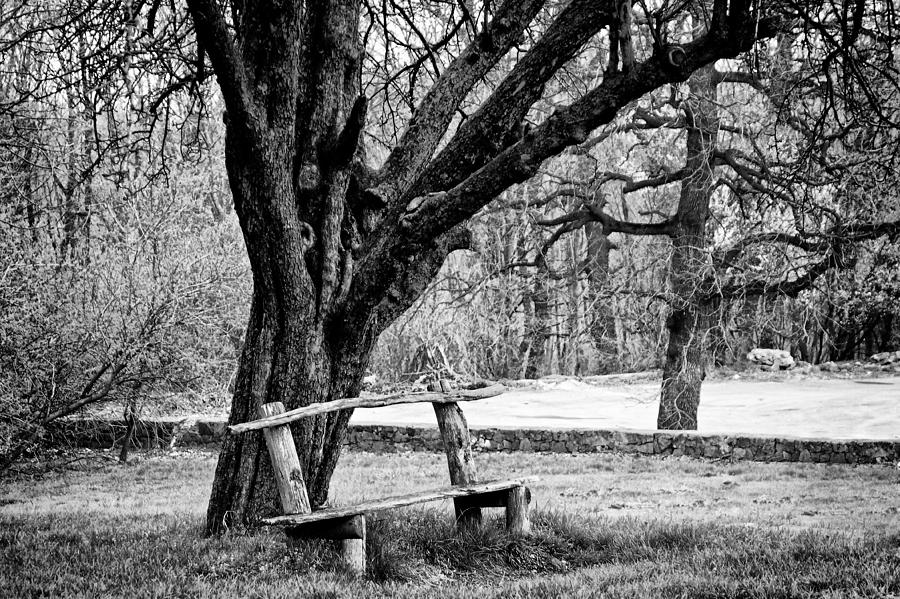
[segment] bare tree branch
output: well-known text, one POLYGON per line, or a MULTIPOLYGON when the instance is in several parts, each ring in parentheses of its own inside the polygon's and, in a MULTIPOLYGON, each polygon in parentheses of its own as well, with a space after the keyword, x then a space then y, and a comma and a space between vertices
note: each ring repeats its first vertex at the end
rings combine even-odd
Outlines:
POLYGON ((448 67, 422 100, 401 139, 388 158, 378 177, 379 184, 366 193, 379 197, 381 204, 389 204, 407 189, 424 168, 439 143, 457 108, 479 79, 483 77, 513 45, 543 5, 545 0, 506 0, 497 10, 493 20, 459 56, 448 67))
POLYGON ((188 8, 194 20, 198 40, 206 49, 218 77, 224 100, 228 109, 229 119, 253 140, 260 125, 258 111, 255 104, 243 61, 222 13, 215 0, 187 0, 188 8))
POLYGON ((445 190, 459 183, 510 144, 518 142, 523 133, 521 123, 528 110, 540 97, 547 81, 596 33, 611 21, 612 16, 605 5, 595 0, 574 0, 559 15, 531 50, 519 60, 511 72, 484 103, 460 128, 423 174, 421 178, 405 198, 407 202, 417 195, 445 190))
MULTIPOLYGON (((752 34, 735 39, 725 38, 718 31, 713 31, 683 46, 684 60, 677 66, 669 64, 664 56, 656 54, 627 73, 605 78, 599 86, 571 105, 557 111, 539 127, 502 152, 493 160, 452 189, 413 200, 400 221, 410 239, 429 238, 467 218, 510 185, 524 181, 535 173, 545 159, 557 154, 567 147, 585 141, 592 130, 611 121, 620 109, 633 100, 666 83, 682 80, 696 69, 720 57, 731 56, 750 46, 756 39, 752 34)), ((758 32, 761 36, 773 35, 776 30, 776 21, 761 23, 758 32)))

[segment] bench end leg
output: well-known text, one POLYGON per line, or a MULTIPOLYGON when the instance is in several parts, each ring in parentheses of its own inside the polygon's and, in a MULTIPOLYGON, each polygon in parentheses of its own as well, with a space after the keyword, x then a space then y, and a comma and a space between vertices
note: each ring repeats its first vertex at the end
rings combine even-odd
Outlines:
POLYGON ((357 516, 358 528, 361 529, 361 538, 341 539, 341 555, 342 561, 349 571, 359 576, 364 576, 366 567, 366 530, 365 515, 357 516))
POLYGON ((366 558, 365 551, 365 539, 345 539, 341 541, 342 545, 341 553, 343 562, 349 571, 360 576, 364 575, 366 558))
POLYGON ((506 523, 508 534, 515 536, 527 536, 530 532, 531 528, 531 524, 529 516, 530 492, 525 486, 517 486, 509 490, 506 508, 506 523))

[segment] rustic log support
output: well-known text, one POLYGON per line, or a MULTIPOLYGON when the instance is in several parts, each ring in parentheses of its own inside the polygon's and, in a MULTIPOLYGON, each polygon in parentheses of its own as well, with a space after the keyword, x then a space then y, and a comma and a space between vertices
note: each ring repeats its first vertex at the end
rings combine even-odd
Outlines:
MULTIPOLYGON (((309 513, 311 509, 302 470, 292 435, 287 425, 264 429, 264 435, 275 474, 275 478, 281 502, 282 510, 285 514, 302 514, 309 513)), ((259 409, 259 416, 263 418, 284 413, 285 409, 281 401, 262 405, 259 409)))
POLYGON ((286 535, 293 539, 329 539, 334 540, 365 539, 366 528, 364 515, 354 515, 343 517, 339 517, 327 520, 314 521, 284 528, 286 535))
POLYGON ((515 536, 526 536, 530 533, 531 525, 529 516, 530 492, 526 486, 518 486, 508 490, 508 497, 506 507, 506 525, 508 533, 515 536))
POLYGON ((351 573, 361 576, 365 574, 366 554, 366 518, 364 514, 358 514, 345 517, 333 518, 325 520, 307 522, 294 526, 286 527, 285 531, 290 543, 300 539, 327 539, 339 541, 339 548, 340 560, 351 573))
POLYGON ((364 515, 360 515, 355 518, 361 533, 361 538, 349 538, 341 540, 341 560, 349 571, 359 576, 364 575, 366 566, 366 521, 364 515))
POLYGON ((338 540, 340 560, 349 572, 359 576, 364 575, 366 566, 366 518, 363 513, 351 516, 320 521, 313 521, 285 528, 285 532, 292 542, 299 539, 323 539, 338 540))
MULTIPOLYGON (((469 432, 463 412, 457 403, 432 403, 447 457, 451 483, 455 485, 469 485, 477 482, 477 477, 469 432)), ((481 510, 468 498, 459 498, 454 500, 458 531, 462 532, 474 530, 481 526, 482 520, 481 510)), ((453 390, 448 381, 440 380, 430 386, 431 390, 449 393, 453 390)))

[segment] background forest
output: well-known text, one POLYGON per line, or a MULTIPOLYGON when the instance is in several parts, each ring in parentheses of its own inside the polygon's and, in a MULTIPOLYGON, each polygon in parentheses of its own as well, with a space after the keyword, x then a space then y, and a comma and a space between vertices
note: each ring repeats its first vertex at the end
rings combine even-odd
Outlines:
MULTIPOLYGON (((414 380, 438 368, 468 378, 533 378, 553 374, 581 376, 664 368, 673 333, 715 366, 743 368, 750 348, 781 348, 803 361, 853 360, 900 345, 900 249, 895 222, 900 216, 894 130, 886 125, 898 106, 889 80, 865 73, 884 115, 851 101, 859 91, 822 73, 829 56, 806 36, 779 35, 745 58, 724 61, 635 101, 585 142, 544 163, 538 176, 501 194, 469 223, 474 249, 453 253, 421 299, 381 335, 368 371, 385 381, 414 380), (679 308, 697 322, 680 330, 670 315, 679 308), (672 214, 695 227, 674 230, 672 214)), ((0 12, 0 427, 0 454, 39 434, 42 424, 104 400, 133 416, 153 401, 163 410, 174 395, 226 407, 248 317, 252 280, 223 165, 223 105, 184 13, 165 3, 101 2, 4 2, 0 12)), ((372 114, 361 141, 369 162, 377 167, 446 60, 436 40, 447 39, 452 4, 400 0, 370 9, 368 25, 375 39, 363 65, 363 87, 372 114), (395 20, 395 27, 374 28, 379 18, 395 20)), ((609 40, 603 32, 551 80, 525 120, 532 127, 591 87, 609 61, 609 40)), ((466 101, 477 107, 493 84, 489 79, 466 101)), ((488 79, 510 71, 514 57, 488 79)))

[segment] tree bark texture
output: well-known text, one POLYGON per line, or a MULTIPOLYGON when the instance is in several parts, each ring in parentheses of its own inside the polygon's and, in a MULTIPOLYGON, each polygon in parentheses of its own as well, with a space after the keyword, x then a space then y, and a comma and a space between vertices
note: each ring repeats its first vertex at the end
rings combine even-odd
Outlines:
MULTIPOLYGON (((470 244, 464 222, 503 190, 534 175, 544 160, 586 139, 592 130, 611 121, 622 107, 663 84, 686 79, 698 67, 748 48, 756 36, 772 35, 771 23, 750 19, 750 2, 715 0, 712 32, 683 45, 683 61, 671 65, 663 48, 625 70, 605 78, 580 99, 560 109, 526 135, 522 122, 553 76, 593 37, 616 21, 616 1, 573 0, 554 13, 551 21, 478 109, 444 140, 458 109, 500 60, 523 41, 525 32, 545 6, 545 0, 506 0, 491 4, 488 16, 457 56, 448 62, 418 103, 404 132, 378 171, 365 164, 357 142, 366 122, 367 102, 359 87, 363 52, 359 0, 224 2, 213 0, 187 0, 201 52, 211 62, 226 108, 226 168, 253 275, 254 291, 229 419, 231 424, 252 420, 260 405, 279 401, 288 409, 359 394, 362 378, 377 336, 421 295, 450 252, 470 244)), ((207 518, 207 532, 213 533, 279 512, 271 466, 259 432, 225 439, 215 476, 207 518)), ((350 415, 350 410, 305 419, 291 425, 313 509, 325 502, 350 415)))
MULTIPOLYGON (((254 291, 229 422, 251 421, 260 405, 279 401, 289 409, 334 398, 358 396, 368 355, 378 331, 370 324, 349 331, 343 328, 341 296, 345 294, 351 252, 341 241, 344 204, 365 103, 359 100, 358 73, 361 50, 357 34, 358 6, 351 2, 324 3, 315 10, 301 3, 265 4, 235 15, 236 37, 232 40, 214 3, 195 2, 191 6, 201 41, 205 36, 226 100, 226 167, 253 274, 254 291)), ((272 469, 260 433, 228 437, 220 455, 207 517, 208 533, 247 523, 259 517, 279 513, 272 469)), ((349 414, 348 410, 306 419, 291 426, 312 505, 321 505, 327 499, 327 483, 337 461, 349 414)))
POLYGON ((672 307, 666 323, 669 335, 657 423, 658 429, 696 430, 701 385, 705 375, 706 339, 713 320, 716 304, 701 287, 709 271, 706 228, 710 201, 715 182, 714 160, 719 122, 716 101, 716 70, 710 65, 697 71, 689 80, 691 96, 686 103, 686 168, 690 174, 682 181, 669 272, 669 279, 672 307))

